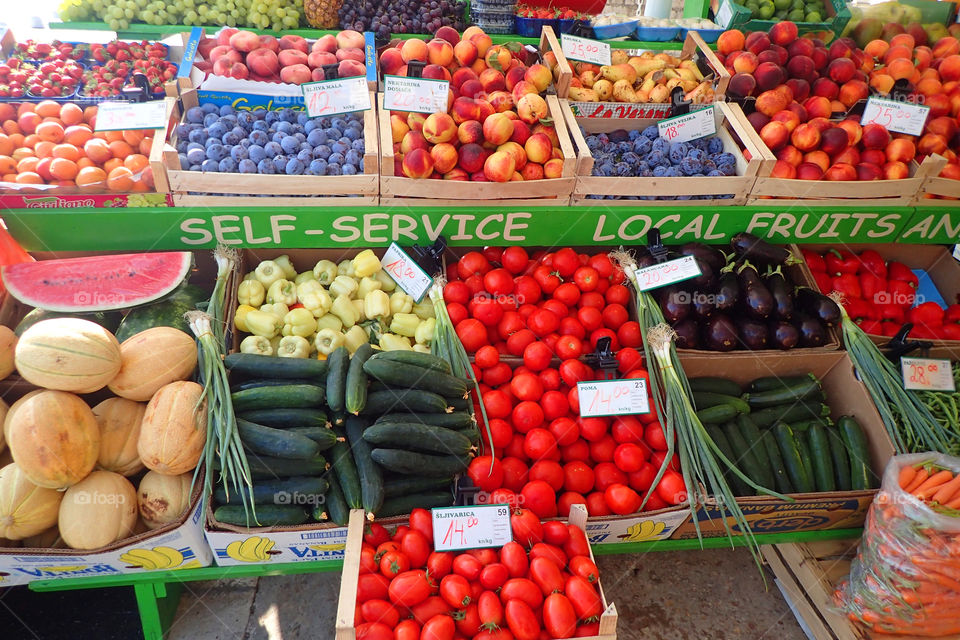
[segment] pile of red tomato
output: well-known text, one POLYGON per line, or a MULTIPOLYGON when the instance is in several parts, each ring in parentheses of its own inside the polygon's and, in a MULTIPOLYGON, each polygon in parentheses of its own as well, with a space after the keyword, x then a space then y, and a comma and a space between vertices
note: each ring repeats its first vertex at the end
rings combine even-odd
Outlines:
POLYGON ((558 639, 599 635, 599 619, 603 611, 597 568, 591 558, 588 540, 581 528, 558 521, 542 522, 529 510, 516 510, 511 518, 514 540, 499 549, 478 549, 461 552, 434 552, 431 512, 418 508, 411 513, 409 526, 400 526, 392 536, 377 522, 367 526, 361 552, 354 623, 357 640, 539 640, 543 637, 558 639))

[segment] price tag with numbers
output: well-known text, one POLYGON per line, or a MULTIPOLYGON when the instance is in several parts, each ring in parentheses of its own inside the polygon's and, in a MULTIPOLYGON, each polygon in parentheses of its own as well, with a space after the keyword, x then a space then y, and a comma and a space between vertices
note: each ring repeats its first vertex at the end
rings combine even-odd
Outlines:
POLYGON ((561 48, 563 53, 566 58, 573 60, 596 64, 602 66, 611 64, 611 49, 609 44, 564 33, 561 36, 561 48))
POLYGON ((646 380, 640 379, 623 379, 621 380, 605 380, 581 382, 577 383, 578 398, 581 417, 595 417, 624 415, 645 414, 650 412, 649 400, 646 380))
POLYGON ((888 131, 913 135, 921 135, 928 115, 930 111, 929 107, 906 102, 870 97, 864 110, 860 125, 879 124, 885 127, 888 131))
POLYGON ((901 362, 904 388, 910 390, 944 391, 951 392, 956 391, 955 381, 953 375, 951 361, 943 359, 937 359, 902 357, 901 362))
POLYGON ((164 100, 139 103, 115 102, 103 102, 98 105, 95 127, 97 131, 152 129, 163 129, 166 125, 166 104, 164 100))
POLYGON ((384 110, 423 113, 446 112, 447 108, 449 92, 449 81, 424 78, 411 78, 399 76, 384 75, 384 110))
POLYGON ((310 117, 327 116, 369 110, 372 106, 365 77, 350 77, 352 78, 334 79, 301 84, 301 87, 307 112, 310 117))
POLYGON ((713 105, 709 107, 664 120, 658 123, 659 135, 671 142, 684 142, 714 135, 716 131, 715 111, 713 105))
POLYGON ((394 242, 389 247, 381 260, 382 268, 397 282, 398 286, 418 303, 420 302, 433 284, 433 279, 398 245, 394 242))
POLYGON ((432 513, 433 536, 435 550, 439 552, 481 548, 500 547, 512 541, 512 530, 510 520, 510 509, 508 504, 493 504, 458 507, 433 508, 432 513))
POLYGON ((702 274, 698 264, 693 256, 685 256, 678 259, 641 268, 635 271, 639 289, 643 291, 659 288, 678 282, 694 278, 702 274))

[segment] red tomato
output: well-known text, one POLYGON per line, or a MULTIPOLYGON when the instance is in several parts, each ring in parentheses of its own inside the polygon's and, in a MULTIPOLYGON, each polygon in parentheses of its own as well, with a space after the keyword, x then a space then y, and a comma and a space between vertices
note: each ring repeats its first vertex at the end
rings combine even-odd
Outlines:
POLYGON ((553 256, 553 269, 563 278, 571 277, 581 265, 578 255, 573 249, 566 247, 555 252, 553 256))
POLYGON ((576 387, 573 387, 568 390, 568 402, 570 406, 570 411, 575 415, 580 414, 579 401, 579 396, 578 391, 576 387))
POLYGON ((361 624, 356 627, 356 634, 357 640, 394 640, 394 633, 391 627, 385 624, 378 622, 367 622, 361 624))
POLYGON ((628 474, 628 483, 630 487, 639 492, 646 492, 652 485, 658 470, 654 465, 649 462, 644 462, 640 469, 634 472, 628 474))
MULTIPOLYGON (((652 451, 650 459, 651 463, 658 469, 662 467, 664 462, 667 458, 667 451, 652 451)), ((668 469, 680 472, 680 467, 678 459, 676 455, 673 455, 670 459, 667 465, 668 469)))
POLYGON ((621 347, 638 347, 642 346, 642 336, 639 324, 634 321, 629 321, 622 324, 617 330, 617 336, 621 347))
POLYGON ((432 617, 425 623, 421 631, 420 640, 452 640, 456 632, 456 626, 452 617, 440 614, 432 617))
MULTIPOLYGON (((500 462, 503 470, 503 485, 512 491, 519 492, 526 483, 528 476, 528 468, 522 460, 513 456, 504 457, 500 462)), ((522 455, 522 445, 523 437, 519 436, 520 444, 520 452, 522 455)))
POLYGON ((527 252, 523 247, 517 246, 511 246, 504 249, 501 258, 501 262, 504 268, 514 274, 520 274, 527 268, 529 261, 529 257, 527 252))
POLYGON ((384 624, 392 629, 396 627, 399 621, 400 615, 396 608, 389 602, 385 600, 376 599, 374 600, 369 600, 361 604, 361 610, 363 617, 366 622, 379 622, 384 624))
POLYGON ((596 462, 611 462, 614 458, 614 453, 617 445, 611 436, 607 435, 595 441, 590 442, 590 446, 591 458, 596 462))
POLYGON ((656 451, 668 451, 668 445, 663 427, 659 422, 652 422, 645 425, 644 435, 644 439, 647 445, 652 449, 656 451))
POLYGON ((481 378, 484 383, 493 386, 499 386, 509 381, 513 373, 508 363, 500 362, 493 366, 483 371, 481 378))
MULTIPOLYGON (((546 556, 531 557, 529 571, 531 580, 539 587, 544 597, 548 596, 555 591, 562 590, 564 585, 564 581, 557 563, 546 556)), ((563 563, 565 566, 565 557, 563 563)))
POLYGON ((642 499, 638 493, 625 484, 616 483, 610 485, 606 488, 604 493, 607 504, 614 513, 620 515, 626 515, 638 512, 642 499))
POLYGON ((629 320, 629 315, 623 304, 610 304, 605 307, 602 312, 603 323, 609 329, 616 330, 622 325, 629 320))
POLYGON ((486 589, 491 590, 495 590, 499 588, 509 579, 510 575, 506 566, 499 562, 494 562, 484 566, 479 577, 480 584, 486 589))
POLYGON ((532 275, 540 287, 543 293, 550 296, 562 282, 559 277, 555 275, 551 269, 545 265, 541 265, 535 269, 532 275))
POLYGON ((614 264, 606 253, 599 253, 589 257, 588 263, 592 268, 596 269, 601 278, 610 278, 613 274, 615 270, 614 264))
POLYGON ((589 444, 583 438, 578 438, 578 440, 571 444, 563 447, 561 451, 562 460, 566 462, 578 461, 590 462, 589 444))
POLYGON ((607 418, 599 417, 578 417, 579 432, 580 436, 589 441, 595 441, 599 440, 608 434, 608 423, 607 418))
POLYGON ((595 307, 581 307, 577 312, 577 319, 582 327, 588 332, 596 330, 603 326, 603 316, 600 310, 595 307))
POLYGON ((364 542, 375 547, 390 540, 389 532, 380 523, 368 523, 364 528, 364 542))
POLYGON ((431 552, 431 542, 419 529, 411 529, 401 543, 401 550, 409 559, 411 566, 416 567, 425 566, 431 552))
POLYGON ((635 416, 629 415, 614 417, 611 425, 610 432, 614 440, 618 443, 632 443, 643 442, 644 436, 644 428, 640 421, 635 416))
POLYGON ((611 343, 610 348, 614 351, 618 351, 620 348, 618 339, 616 334, 612 329, 606 328, 594 330, 590 335, 589 341, 591 348, 595 349, 600 339, 605 337, 610 339, 611 343))
POLYGON ((469 303, 468 308, 471 316, 482 323, 488 329, 497 325, 503 317, 504 311, 500 305, 494 298, 488 297, 476 297, 469 303))
POLYGON ((646 462, 647 458, 647 450, 633 443, 625 443, 617 446, 613 455, 614 462, 618 468, 627 473, 635 472, 640 470, 646 462))
POLYGON ((469 317, 469 312, 464 304, 456 303, 447 303, 447 310, 451 323, 454 327, 458 326, 461 322, 469 317))
POLYGON ((554 332, 559 328, 560 316, 549 310, 545 309, 540 309, 533 312, 527 320, 527 325, 529 329, 533 331, 536 336, 543 337, 554 332))
POLYGON ((563 488, 569 491, 580 493, 585 495, 593 489, 594 483, 594 471, 589 465, 582 461, 570 461, 563 468, 564 479, 563 488))
POLYGON ((541 299, 541 288, 537 281, 531 276, 526 275, 515 278, 514 282, 514 301, 517 306, 525 304, 535 304, 541 299))
POLYGON ((503 606, 497 594, 492 590, 483 591, 478 599, 478 612, 482 625, 503 626, 503 606))
POLYGON ((497 418, 489 420, 488 424, 494 447, 501 448, 507 446, 513 438, 513 430, 509 423, 504 420, 497 418))
POLYGON ((591 583, 599 581, 599 571, 595 563, 587 556, 576 556, 569 559, 568 568, 573 575, 577 575, 587 580, 591 583))
POLYGON ((468 318, 459 322, 456 326, 455 330, 465 349, 469 352, 473 352, 488 343, 488 338, 486 328, 482 322, 474 318, 468 318))
POLYGON ((597 516, 601 516, 612 515, 612 512, 607 505, 603 492, 595 491, 586 496, 586 504, 588 512, 592 517, 597 516))
POLYGON ((489 494, 489 504, 507 504, 514 508, 519 507, 519 498, 515 492, 506 488, 501 488, 495 490, 489 494))
POLYGON ((553 293, 553 298, 568 307, 572 307, 576 305, 580 299, 581 291, 577 286, 577 285, 571 282, 567 282, 558 286, 553 293))
POLYGON ((550 593, 545 599, 542 613, 545 628, 550 638, 559 639, 572 638, 576 630, 577 616, 573 606, 569 599, 561 593, 550 593))
POLYGON ((559 521, 548 521, 543 523, 543 539, 546 543, 557 546, 563 546, 569 539, 569 533, 566 524, 559 521))
POLYGON ((386 599, 388 596, 388 589, 390 582, 387 578, 378 573, 360 574, 358 581, 357 601, 361 603, 372 599, 386 599))
POLYGON ((528 482, 521 490, 520 495, 524 506, 535 513, 537 517, 542 518, 556 517, 558 513, 556 501, 556 493, 552 487, 547 483, 541 480, 536 480, 528 482))
POLYGON ((599 635, 599 622, 596 622, 579 625, 575 632, 574 637, 579 638, 587 638, 599 635))
POLYGON ((618 365, 618 370, 622 373, 626 373, 637 367, 642 365, 643 361, 643 356, 638 350, 630 347, 622 347, 616 354, 618 365))
MULTIPOLYGON (((564 447, 574 443, 579 436, 579 429, 576 422, 568 417, 558 417, 550 422, 548 429, 555 439, 558 446, 564 447)), ((566 404, 566 397, 560 394, 563 399, 564 404, 566 404)), ((548 392, 551 393, 559 393, 557 392, 548 392)))
POLYGON ((491 491, 502 486, 503 476, 503 472, 501 461, 495 460, 489 456, 478 456, 472 460, 467 470, 467 474, 473 484, 477 487, 484 491, 491 491))
POLYGON ((510 390, 513 396, 519 400, 533 401, 541 398, 543 394, 543 388, 538 376, 532 373, 515 373, 510 383, 510 390))
POLYGON ((491 266, 488 259, 482 253, 475 251, 470 251, 460 258, 457 264, 458 275, 464 280, 473 275, 479 275, 481 276, 491 270, 491 266))
POLYGON ((552 421, 568 415, 570 409, 566 394, 560 392, 555 390, 544 391, 540 400, 540 404, 543 410, 545 419, 552 421))
MULTIPOLYGON (((409 530, 409 525, 401 525, 396 528, 392 537, 392 542, 396 545, 393 549, 399 550, 399 545, 403 538, 409 530)), ((381 549, 378 547, 378 551, 381 549)))
POLYGON ((574 275, 574 281, 581 291, 588 292, 593 291, 597 288, 600 277, 596 269, 589 266, 584 266, 577 269, 574 275))
POLYGON ((471 601, 471 588, 469 582, 461 575, 455 574, 451 574, 444 577, 440 582, 439 596, 448 604, 455 609, 460 609, 468 605, 471 601))
POLYGON ((412 510, 409 520, 410 528, 417 531, 427 539, 428 543, 432 543, 433 539, 432 516, 430 511, 420 508, 412 510))
POLYGON ((565 359, 577 358, 582 354, 583 344, 581 340, 575 336, 569 335, 559 337, 555 348, 558 358, 565 359))
POLYGON ((399 574, 409 570, 411 566, 410 560, 404 553, 397 551, 389 551, 382 556, 379 563, 379 570, 384 576, 391 579, 399 574))
POLYGON ((561 383, 561 379, 557 369, 549 368, 539 372, 538 376, 544 389, 547 391, 551 391, 560 389, 561 383))
POLYGON ((547 482, 555 491, 559 491, 563 487, 564 477, 563 467, 555 461, 551 460, 539 460, 530 468, 529 475, 529 480, 541 480, 547 482))
POLYGON ((474 275, 464 280, 464 282, 470 292, 471 297, 483 293, 483 280, 481 275, 474 275))
POLYGON ((547 345, 552 354, 556 351, 556 346, 558 341, 560 337, 558 333, 551 333, 546 336, 542 338, 543 343, 547 345))
POLYGON ((514 289, 514 284, 513 275, 507 270, 503 268, 495 268, 485 274, 483 277, 484 286, 486 291, 495 296, 506 296, 513 293, 514 289))
POLYGON ((467 286, 463 281, 455 280, 449 282, 444 286, 443 293, 444 300, 448 305, 452 303, 458 303, 463 305, 467 304, 471 296, 471 292, 467 286))
MULTIPOLYGON (((529 562, 526 550, 517 541, 512 541, 501 547, 500 553, 500 562, 507 568, 511 578, 519 578, 524 576, 528 573, 529 562)), ((514 527, 514 535, 516 535, 516 527, 514 527)))
MULTIPOLYGON (((550 348, 545 344, 535 341, 535 337, 533 333, 527 330, 533 340, 529 341, 522 350, 524 365, 533 371, 538 372, 544 370, 549 366, 553 355, 550 348)), ((521 333, 520 332, 511 337, 511 340, 521 333)), ((553 315, 549 312, 543 312, 551 316, 553 315)))
MULTIPOLYGON (((514 539, 523 544, 529 546, 542 541, 543 533, 542 525, 539 518, 530 508, 527 507, 515 510, 511 516, 511 526, 514 539)), ((514 573, 513 569, 504 559, 501 553, 501 562, 507 563, 513 577, 517 577, 514 573)))
POLYGON ((669 504, 674 505, 680 504, 686 501, 687 493, 683 478, 678 472, 668 469, 664 473, 656 488, 657 495, 662 499, 669 504))
POLYGON ((661 509, 669 507, 671 505, 663 500, 657 493, 655 489, 652 489, 645 495, 646 503, 643 510, 647 512, 661 509))
POLYGON ((605 307, 606 303, 603 295, 596 291, 591 292, 586 292, 581 295, 579 306, 581 308, 596 308, 597 310, 601 310, 605 307))
MULTIPOLYGON (((557 452, 557 445, 556 440, 552 434, 546 429, 537 427, 527 430, 524 442, 524 452, 529 459, 534 460, 539 460, 543 458, 549 459, 551 455, 557 452)), ((535 403, 529 403, 539 409, 540 424, 542 424, 542 410, 535 403)), ((514 426, 521 432, 525 432, 515 421, 514 426)))
POLYGON ((603 606, 599 594, 591 583, 585 579, 579 576, 570 576, 566 581, 564 592, 574 607, 576 614, 579 619, 586 619, 594 617, 599 617, 603 611, 603 606))
POLYGON ((504 418, 510 415, 512 408, 512 402, 509 396, 502 391, 493 389, 482 394, 483 402, 489 418, 504 418))
POLYGON ((427 599, 430 595, 432 587, 426 573, 422 570, 411 570, 398 575, 390 582, 388 590, 389 599, 392 603, 408 607, 416 605, 427 599))
POLYGON ((475 557, 468 554, 460 554, 454 558, 453 565, 453 574, 459 575, 469 581, 473 581, 478 578, 483 568, 483 564, 475 557))
POLYGON ((499 353, 496 348, 490 345, 486 345, 479 348, 475 355, 475 362, 478 367, 482 369, 490 369, 499 363, 499 353))
POLYGON ((605 491, 607 487, 613 484, 625 484, 627 481, 627 476, 611 462, 600 462, 594 466, 595 488, 600 491, 605 491))
POLYGON ((543 424, 544 418, 543 411, 538 403, 530 401, 522 401, 513 408, 511 415, 511 421, 512 425, 517 432, 525 434, 543 424))
POLYGON ((501 261, 501 257, 503 252, 503 248, 491 246, 483 247, 482 254, 492 263, 496 263, 501 261))
POLYGON ((456 630, 463 636, 470 638, 474 636, 480 631, 481 623, 478 610, 478 606, 472 603, 455 615, 461 616, 455 619, 456 630))
POLYGON ((575 387, 577 382, 591 379, 594 374, 591 368, 584 363, 574 359, 569 359, 562 362, 559 369, 560 375, 564 383, 570 387, 575 387))
POLYGON ((554 564, 559 570, 566 566, 567 562, 567 557, 561 546, 549 544, 550 543, 543 542, 532 545, 529 555, 531 563, 531 574, 532 572, 532 563, 535 558, 545 558, 554 564))
POLYGON ((565 517, 569 515, 573 505, 578 504, 586 504, 586 499, 582 494, 571 491, 566 491, 559 495, 557 499, 557 512, 559 516, 565 517))
POLYGON ((419 640, 420 636, 421 626, 416 620, 411 619, 407 619, 400 622, 394 629, 395 640, 419 640))
POLYGON ((513 600, 519 600, 524 602, 532 608, 539 607, 543 601, 543 596, 539 587, 531 580, 527 578, 512 578, 504 584, 499 594, 501 601, 506 605, 513 600))
POLYGON ((616 284, 610 286, 604 295, 607 304, 619 304, 625 307, 628 305, 631 295, 629 289, 622 285, 616 284))
POLYGON ((525 328, 525 324, 519 313, 515 311, 505 311, 503 316, 497 326, 497 330, 499 335, 502 340, 507 340, 513 334, 525 328))
POLYGON ((436 581, 451 573, 454 556, 452 552, 440 552, 434 551, 429 556, 426 564, 427 570, 431 578, 436 581))

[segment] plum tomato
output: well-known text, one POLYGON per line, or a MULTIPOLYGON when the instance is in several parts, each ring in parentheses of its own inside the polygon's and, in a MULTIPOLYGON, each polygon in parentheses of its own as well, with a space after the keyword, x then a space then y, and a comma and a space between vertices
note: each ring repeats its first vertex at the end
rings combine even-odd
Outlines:
POLYGON ((664 473, 660 481, 656 487, 656 492, 659 497, 669 504, 674 505, 683 503, 686 499, 687 492, 682 475, 674 470, 668 469, 664 473))
POLYGON ((566 566, 566 558, 561 549, 556 549, 554 553, 549 546, 539 542, 531 551, 531 557, 529 569, 530 578, 540 589, 545 598, 556 591, 562 590, 564 581, 559 566, 566 566), (549 549, 541 553, 535 553, 540 548, 549 549))
MULTIPOLYGON (((529 547, 543 540, 543 531, 540 519, 532 510, 527 507, 514 510, 511 516, 511 528, 514 536, 514 540, 529 547)), ((501 562, 507 565, 512 577, 518 577, 526 574, 526 565, 523 570, 520 574, 515 573, 516 563, 508 562, 502 550, 501 555, 501 562)), ((523 560, 525 565, 527 559, 526 552, 523 551, 523 560)))
POLYGON ((429 574, 434 581, 438 580, 451 573, 453 562, 455 555, 451 552, 439 552, 435 551, 430 554, 427 560, 426 566, 429 574))
POLYGON ((596 269, 589 266, 582 266, 575 271, 573 277, 577 287, 584 292, 590 292, 596 290, 600 276, 596 269))
POLYGON ((555 349, 557 356, 564 360, 573 358, 577 358, 582 354, 583 348, 583 344, 581 340, 575 336, 569 335, 563 335, 558 340, 555 349))
MULTIPOLYGON (((543 595, 540 589, 535 582, 528 578, 524 577, 518 578, 510 578, 503 586, 499 594, 502 602, 506 605, 509 601, 521 601, 533 608, 539 607, 543 601, 543 595)), ((528 561, 528 575, 530 570, 530 565, 528 561)))
POLYGON ((393 604, 408 607, 412 607, 424 601, 430 596, 432 588, 429 578, 424 570, 411 570, 399 574, 390 582, 388 590, 389 599, 393 604))
POLYGON ((458 274, 463 281, 471 276, 476 275, 482 276, 492 269, 490 262, 481 252, 475 251, 470 251, 462 256, 457 263, 458 274))
POLYGON ((536 517, 541 519, 555 517, 558 515, 556 500, 556 494, 552 487, 544 481, 540 480, 534 480, 529 482, 521 489, 520 493, 524 507, 534 513, 536 517))
POLYGON ((494 296, 506 296, 514 292, 514 284, 513 275, 507 270, 503 268, 495 268, 485 274, 483 279, 485 290, 494 296))
POLYGON ((523 247, 517 246, 511 246, 504 249, 501 255, 501 263, 506 270, 514 274, 519 274, 524 272, 528 266, 529 260, 529 256, 527 252, 523 247))
POLYGON ((490 456, 478 456, 471 461, 467 470, 467 474, 473 484, 477 487, 484 491, 491 491, 503 485, 503 481, 504 473, 501 460, 493 460, 490 456))
POLYGON ((533 277, 525 275, 517 277, 514 281, 514 291, 515 301, 517 305, 528 304, 536 304, 541 297, 541 287, 533 277))
POLYGON ((412 567, 420 567, 425 565, 430 554, 432 546, 432 531, 430 538, 425 535, 418 529, 411 529, 401 542, 401 552, 408 557, 412 567))
POLYGON ((491 345, 485 345, 477 350, 475 357, 475 362, 480 369, 488 369, 498 364, 499 362, 499 353, 496 348, 491 345))
MULTIPOLYGON (((549 347, 545 343, 533 341, 524 346, 522 351, 524 363, 530 370, 538 372, 548 368, 553 355, 549 347)), ((552 313, 545 311, 541 311, 537 313, 543 313, 555 318, 552 313)))
POLYGON ((480 584, 485 589, 493 591, 500 588, 509 579, 510 574, 506 566, 499 562, 495 562, 485 565, 479 577, 480 584))
POLYGON ((542 480, 550 484, 554 491, 560 491, 564 483, 564 474, 563 467, 555 461, 551 460, 539 460, 531 466, 529 473, 529 480, 542 480))
POLYGON ((536 343, 536 335, 528 329, 524 328, 515 332, 506 339, 507 348, 509 353, 516 356, 522 356, 529 345, 536 343))
POLYGON ((548 521, 543 523, 543 541, 549 544, 557 546, 561 546, 566 543, 569 538, 569 533, 565 523, 557 521, 548 521))
POLYGON ((469 583, 464 576, 457 574, 451 574, 441 578, 439 586, 439 596, 452 607, 456 609, 460 609, 466 607, 471 601, 471 588, 469 583))
POLYGON ((557 497, 557 511, 559 516, 564 517, 568 516, 573 505, 578 504, 586 504, 586 499, 582 494, 571 491, 565 491, 557 497))
POLYGON ((367 622, 359 624, 356 628, 356 636, 357 640, 395 640, 394 632, 390 626, 382 622, 367 622))
POLYGON ((456 325, 456 332, 466 351, 473 353, 483 346, 487 343, 488 338, 485 326, 479 320, 472 318, 466 318, 456 325))
POLYGON ((593 489, 594 485, 594 472, 590 465, 583 461, 576 460, 567 463, 563 468, 563 478, 564 476, 563 488, 568 491, 578 492, 585 495, 593 489))
POLYGON ((452 574, 461 576, 468 581, 472 581, 477 580, 484 566, 477 558, 469 554, 464 553, 456 556, 453 561, 452 574))
POLYGON ((471 296, 470 290, 463 281, 455 280, 449 282, 444 286, 443 293, 444 300, 447 304, 454 303, 466 304, 469 300, 471 296))
POLYGON ((569 247, 565 247, 555 252, 553 256, 553 269, 558 273, 560 277, 565 278, 571 277, 581 265, 580 259, 575 251, 569 247))

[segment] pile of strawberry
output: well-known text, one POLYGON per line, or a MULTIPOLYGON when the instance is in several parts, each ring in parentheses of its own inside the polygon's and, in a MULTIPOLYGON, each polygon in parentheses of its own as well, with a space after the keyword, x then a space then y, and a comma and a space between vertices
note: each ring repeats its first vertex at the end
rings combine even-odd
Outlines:
POLYGON ((835 290, 843 295, 842 303, 847 313, 866 333, 891 337, 897 334, 905 323, 913 324, 909 337, 920 339, 960 340, 960 304, 952 304, 945 309, 935 302, 917 300, 918 276, 906 265, 897 261, 887 261, 875 250, 865 250, 858 254, 845 250, 832 249, 823 255, 805 249, 801 251, 822 293, 828 294, 835 290))
POLYGON ((516 15, 525 18, 530 18, 552 20, 550 19, 577 20, 585 20, 590 16, 576 11, 564 6, 544 7, 534 7, 524 4, 518 4, 516 7, 516 15))
POLYGON ((81 60, 86 54, 89 48, 88 44, 76 44, 66 43, 56 40, 49 43, 39 42, 31 39, 15 44, 13 56, 21 59, 38 61, 59 60, 81 60))
POLYGON ((106 44, 91 44, 90 56, 97 64, 83 75, 83 91, 86 96, 107 97, 121 95, 124 86, 131 84, 131 77, 136 73, 142 73, 147 77, 151 93, 162 93, 164 83, 174 78, 177 68, 175 64, 166 59, 168 52, 167 47, 161 43, 116 41, 106 44))
POLYGON ((19 58, 13 56, 0 66, 0 97, 22 97, 28 94, 36 97, 51 98, 69 96, 73 94, 83 75, 83 68, 75 61, 61 58, 53 59, 36 64, 25 62, 19 58))
POLYGON ((458 552, 434 551, 431 512, 418 508, 411 513, 409 524, 398 527, 393 536, 377 522, 367 526, 361 552, 354 623, 358 640, 452 640, 459 637, 480 640, 538 640, 543 637, 556 638, 599 636, 599 619, 603 611, 597 567, 591 558, 589 543, 583 531, 574 525, 555 521, 541 523, 533 513, 523 509, 515 510, 511 519, 514 540, 498 549, 487 548, 458 552))

